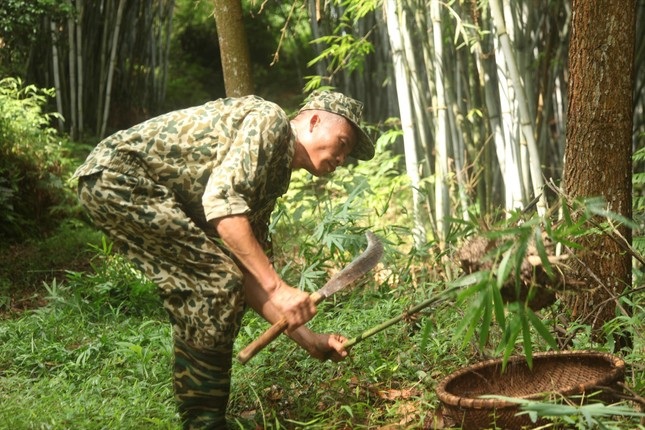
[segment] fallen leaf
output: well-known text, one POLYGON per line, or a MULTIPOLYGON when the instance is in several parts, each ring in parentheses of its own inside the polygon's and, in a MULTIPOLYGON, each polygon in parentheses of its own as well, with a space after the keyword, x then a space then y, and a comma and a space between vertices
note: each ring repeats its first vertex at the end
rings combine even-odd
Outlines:
POLYGON ((378 393, 379 397, 386 400, 393 400, 391 401, 402 399, 407 399, 411 397, 417 397, 421 394, 418 390, 412 389, 401 389, 403 390, 395 389, 391 389, 389 390, 379 390, 378 393))

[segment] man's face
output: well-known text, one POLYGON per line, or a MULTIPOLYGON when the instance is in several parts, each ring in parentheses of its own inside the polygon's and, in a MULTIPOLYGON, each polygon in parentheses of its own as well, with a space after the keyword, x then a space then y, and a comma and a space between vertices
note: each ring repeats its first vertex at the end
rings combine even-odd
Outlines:
POLYGON ((321 176, 332 173, 339 166, 343 164, 346 158, 351 152, 355 144, 357 138, 357 134, 350 122, 341 116, 325 112, 321 112, 312 116, 309 122, 309 131, 306 142, 303 142, 309 156, 310 164, 306 169, 315 176, 321 176))

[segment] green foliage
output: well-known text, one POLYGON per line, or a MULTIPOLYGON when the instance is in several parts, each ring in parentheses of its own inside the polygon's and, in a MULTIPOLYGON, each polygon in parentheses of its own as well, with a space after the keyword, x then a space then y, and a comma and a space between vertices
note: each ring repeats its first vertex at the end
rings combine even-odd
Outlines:
MULTIPOLYGON (((242 1, 244 21, 257 94, 285 107, 294 105, 294 99, 300 99, 299 94, 303 84, 300 70, 304 67, 304 58, 311 57, 310 31, 306 9, 293 4, 273 0, 259 3, 251 1, 242 1)), ((171 58, 166 96, 162 110, 166 111, 199 104, 225 95, 217 31, 212 14, 212 3, 204 0, 179 0, 175 9, 171 47, 171 58)))
POLYGON ((53 90, 39 89, 32 85, 23 86, 21 79, 5 78, 0 81, 0 241, 21 239, 48 231, 69 214, 73 199, 73 193, 64 183, 76 161, 71 156, 72 144, 57 135, 57 131, 50 126, 50 122, 56 118, 55 114, 44 113, 43 109, 49 97, 53 96, 53 90))
POLYGON ((3 0, 0 10, 0 75, 8 76, 23 75, 28 53, 32 44, 38 39, 42 21, 45 17, 55 20, 64 18, 70 14, 72 10, 71 2, 64 0, 3 0))
MULTIPOLYGON (((90 304, 93 311, 98 314, 109 310, 123 314, 136 315, 163 315, 161 302, 156 290, 156 286, 130 264, 124 256, 112 251, 112 243, 103 235, 101 245, 90 245, 95 252, 95 256, 91 263, 92 271, 88 273, 82 272, 69 272, 66 287, 77 301, 90 304)), ((50 300, 57 302, 60 297, 48 289, 50 300)), ((69 297, 65 296, 61 299, 65 306, 69 305, 69 297)))
MULTIPOLYGON (((282 335, 245 366, 234 364, 230 412, 239 429, 282 429, 373 428, 402 423, 411 428, 427 428, 439 406, 433 390, 442 376, 496 351, 488 345, 501 339, 504 331, 518 331, 517 340, 524 336, 527 324, 533 349, 549 348, 538 328, 542 324, 550 333, 552 313, 532 313, 520 303, 499 305, 497 276, 513 277, 522 251, 539 230, 561 239, 584 233, 582 226, 572 222, 556 226, 541 223, 539 219, 515 214, 514 218, 489 229, 492 237, 501 239, 502 246, 489 256, 497 262, 492 270, 446 279, 446 275, 458 273, 448 251, 435 250, 432 243, 420 250, 411 249, 411 215, 406 210, 410 186, 402 171, 401 160, 387 153, 388 143, 382 140, 383 150, 371 161, 339 169, 332 178, 322 179, 298 173, 271 223, 276 265, 291 284, 310 290, 318 287, 365 248, 364 230, 370 229, 383 239, 387 249, 380 265, 355 285, 318 305, 319 313, 308 325, 317 332, 339 332, 350 338, 435 296, 443 297, 432 306, 354 346, 349 359, 338 364, 313 360, 287 337, 282 335), (470 342, 465 342, 458 330, 464 320, 474 323, 470 342), (488 300, 488 310, 477 309, 488 300)), ((171 390, 171 332, 154 288, 103 240, 93 240, 91 267, 85 271, 72 271, 62 280, 47 282, 47 306, 9 318, 0 325, 0 398, 0 421, 14 428, 129 428, 180 429, 171 390)), ((636 429, 637 418, 622 413, 617 421, 585 408, 586 416, 570 411, 556 419, 583 422, 587 416, 611 429, 636 429)), ((634 317, 612 323, 633 326, 636 342, 627 362, 642 363, 643 298, 632 297, 634 317)), ((253 312, 247 312, 235 347, 237 351, 256 338, 268 325, 253 312)), ((569 327, 580 332, 572 339, 577 349, 609 349, 611 345, 598 345, 591 340, 588 326, 569 327)), ((473 223, 463 223, 452 231, 449 244, 455 247, 464 236, 481 230, 473 223)), ((643 389, 643 371, 637 368, 626 382, 637 391, 643 389)), ((593 207, 588 213, 597 213, 602 206, 593 207)))
POLYGON ((401 212, 405 213, 405 208, 393 202, 409 194, 408 179, 401 172, 401 158, 390 153, 383 144, 382 151, 378 152, 373 160, 350 165, 336 171, 332 178, 315 178, 311 174, 301 171, 294 172, 289 190, 279 201, 272 220, 271 228, 272 236, 281 238, 275 241, 275 257, 289 256, 289 261, 277 267, 283 267, 283 274, 294 284, 311 291, 320 287, 326 279, 329 269, 338 269, 340 265, 347 264, 365 248, 365 230, 382 231, 383 238, 393 232, 398 242, 405 241, 409 236, 409 225, 395 223, 401 219, 401 212), (293 259, 293 250, 297 251, 297 258, 293 259))
POLYGON ((224 85, 220 59, 216 28, 212 14, 212 3, 204 1, 178 0, 176 5, 173 17, 173 24, 171 42, 171 58, 168 71, 168 81, 164 103, 159 110, 166 111, 197 105, 225 95, 224 85))
POLYGON ((0 330, 0 367, 2 374, 0 381, 0 420, 5 428, 26 429, 49 428, 53 429, 74 428, 92 429, 107 428, 132 429, 137 428, 176 429, 180 427, 176 414, 170 379, 171 363, 171 337, 168 323, 149 314, 139 317, 119 311, 123 308, 103 307, 101 313, 89 300, 82 300, 64 285, 52 282, 49 286, 51 305, 27 312, 14 319, 1 321, 0 330))
POLYGON ((0 313, 13 313, 30 306, 31 302, 38 302, 39 298, 38 291, 42 289, 43 284, 55 281, 65 281, 67 271, 82 271, 88 269, 87 260, 91 254, 87 244, 101 244, 101 234, 95 230, 77 221, 70 220, 63 223, 54 231, 43 240, 30 240, 1 249, 0 256, 0 313))
MULTIPOLYGON (((563 219, 554 224, 548 216, 530 215, 518 212, 492 226, 482 229, 461 221, 464 231, 475 232, 484 239, 490 249, 483 257, 484 268, 464 278, 466 288, 459 293, 457 300, 466 310, 457 331, 465 346, 478 335, 478 347, 484 349, 494 341, 493 353, 506 359, 517 352, 519 341, 530 366, 532 362, 532 352, 537 347, 555 349, 559 347, 549 327, 556 323, 544 318, 549 312, 538 315, 531 305, 544 290, 563 293, 565 283, 559 278, 561 269, 556 269, 550 261, 546 248, 579 249, 576 240, 593 232, 612 231, 615 223, 624 225, 632 229, 637 228, 635 223, 617 214, 607 211, 604 201, 597 199, 590 199, 571 208, 566 200, 561 202, 563 219), (528 255, 539 258, 539 267, 532 268, 527 262, 528 255), (499 336, 494 339, 490 336, 497 327, 500 331, 499 336), (605 219, 604 223, 596 222, 599 216, 605 219), (577 217, 572 216, 573 211, 577 211, 577 217)), ((619 332, 623 330, 635 336, 639 325, 634 326, 627 322, 620 323, 618 317, 607 330, 608 338, 612 337, 609 332, 619 332)), ((629 293, 623 300, 629 300, 629 293)))
MULTIPOLYGON (((645 414, 637 412, 633 409, 626 405, 608 405, 601 403, 593 403, 577 405, 568 400, 569 405, 564 402, 557 403, 553 402, 543 402, 498 396, 485 396, 488 398, 494 398, 514 403, 520 404, 521 414, 528 414, 533 422, 536 422, 539 417, 548 417, 554 419, 555 424, 563 424, 567 428, 584 430, 596 428, 606 430, 624 428, 620 425, 615 424, 617 417, 645 417, 645 414)), ((593 402, 593 395, 591 399, 593 402)))
MULTIPOLYGON (((360 20, 377 8, 380 2, 371 0, 367 1, 335 0, 334 4, 341 5, 343 12, 338 24, 326 35, 321 36, 313 40, 312 44, 319 44, 323 46, 319 54, 308 62, 306 66, 311 67, 319 63, 323 63, 329 73, 328 79, 332 80, 336 74, 342 71, 347 71, 349 75, 354 72, 363 72, 366 58, 374 52, 374 46, 368 38, 354 31, 360 20)), ((323 76, 308 76, 305 91, 309 91, 323 86, 323 76)))

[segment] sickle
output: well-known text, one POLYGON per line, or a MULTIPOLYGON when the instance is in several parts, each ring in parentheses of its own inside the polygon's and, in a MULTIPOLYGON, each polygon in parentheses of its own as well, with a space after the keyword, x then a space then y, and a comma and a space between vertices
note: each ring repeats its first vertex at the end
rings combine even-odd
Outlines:
MULTIPOLYGON (((330 278, 328 282, 321 288, 310 295, 310 299, 316 304, 329 297, 335 293, 341 290, 362 276, 374 267, 380 259, 383 253, 383 247, 381 242, 371 231, 367 231, 366 234, 368 245, 364 252, 353 260, 350 264, 330 278)), ((269 328, 259 337, 244 348, 237 356, 238 360, 243 364, 247 362, 262 349, 266 346, 288 327, 287 319, 283 317, 269 328)))

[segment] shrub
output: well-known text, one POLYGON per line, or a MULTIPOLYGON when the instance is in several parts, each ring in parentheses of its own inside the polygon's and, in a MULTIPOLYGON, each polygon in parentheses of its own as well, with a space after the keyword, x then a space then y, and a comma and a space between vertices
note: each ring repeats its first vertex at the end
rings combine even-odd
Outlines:
POLYGON ((49 231, 69 210, 73 196, 71 190, 65 186, 64 177, 69 174, 73 164, 67 154, 71 144, 59 136, 56 130, 49 125, 56 114, 43 113, 43 107, 53 94, 53 90, 40 89, 32 85, 23 86, 21 79, 5 78, 0 81, 0 242, 20 240, 49 231))

